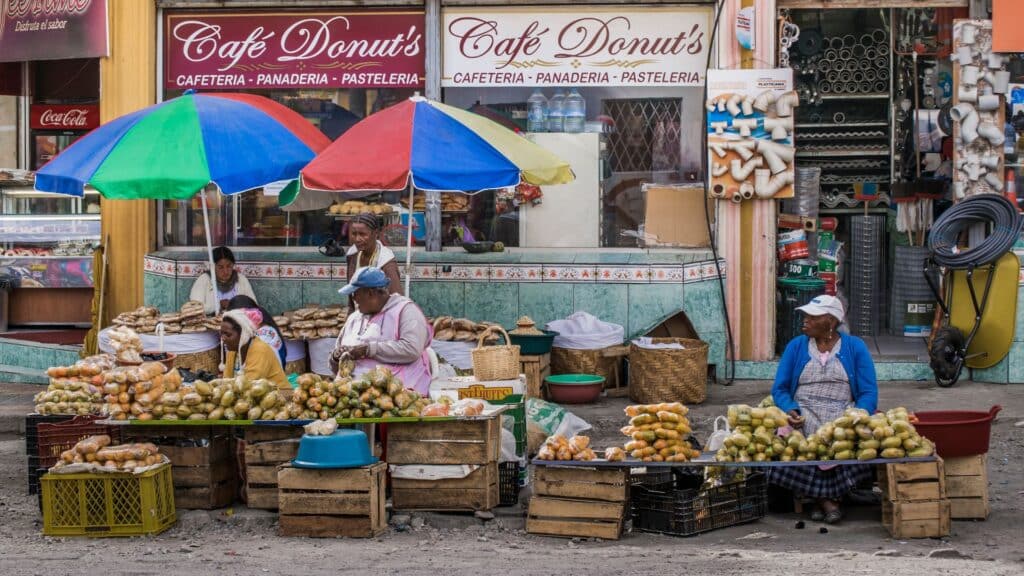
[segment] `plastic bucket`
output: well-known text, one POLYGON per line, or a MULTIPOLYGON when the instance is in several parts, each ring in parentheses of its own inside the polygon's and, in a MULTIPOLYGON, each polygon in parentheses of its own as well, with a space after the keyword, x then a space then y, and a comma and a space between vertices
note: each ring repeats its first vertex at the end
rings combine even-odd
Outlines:
POLYGON ((796 278, 814 278, 817 272, 818 264, 816 261, 805 259, 790 261, 785 263, 785 273, 787 277, 796 278))
POLYGON ((935 445, 938 455, 945 458, 970 456, 987 453, 989 449, 991 423, 1001 409, 1001 405, 995 405, 988 412, 974 411, 927 411, 914 413, 919 420, 914 425, 918 433, 932 441, 935 445))

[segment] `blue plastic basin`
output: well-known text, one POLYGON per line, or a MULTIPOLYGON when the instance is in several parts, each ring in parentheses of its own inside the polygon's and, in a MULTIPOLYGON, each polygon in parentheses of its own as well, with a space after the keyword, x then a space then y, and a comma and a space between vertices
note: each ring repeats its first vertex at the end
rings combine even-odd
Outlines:
POLYGON ((291 464, 295 467, 317 469, 350 468, 362 467, 376 463, 378 459, 371 454, 366 434, 360 430, 339 429, 329 436, 315 436, 305 435, 301 438, 298 454, 291 464))

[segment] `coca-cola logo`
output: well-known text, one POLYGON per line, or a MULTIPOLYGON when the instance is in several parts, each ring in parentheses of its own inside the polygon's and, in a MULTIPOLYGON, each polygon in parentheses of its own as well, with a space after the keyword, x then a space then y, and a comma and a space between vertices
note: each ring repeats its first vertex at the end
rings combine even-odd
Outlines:
POLYGON ((347 60, 384 59, 400 57, 413 57, 421 54, 423 35, 419 26, 412 25, 405 30, 386 37, 362 38, 354 36, 352 20, 344 15, 327 18, 310 17, 298 19, 282 30, 276 32, 260 24, 241 34, 226 37, 225 29, 214 22, 197 19, 184 20, 175 24, 170 36, 180 43, 180 53, 189 62, 198 63, 216 60, 218 72, 230 71, 243 64, 255 61, 284 63, 310 61, 325 58, 336 61, 347 60))
POLYGON ((8 20, 31 18, 35 19, 49 17, 69 17, 78 16, 88 12, 93 0, 0 0, 0 35, 4 30, 8 20))
POLYGON ((630 17, 618 15, 602 17, 589 16, 574 19, 555 30, 541 24, 539 19, 532 20, 518 30, 501 30, 498 20, 471 16, 455 18, 449 22, 448 32, 455 40, 459 52, 467 59, 498 58, 496 69, 502 69, 543 52, 550 52, 553 48, 546 48, 545 43, 554 42, 553 58, 564 60, 606 56, 612 58, 693 55, 700 54, 705 48, 705 33, 700 24, 695 23, 684 29, 661 37, 636 34, 630 17))
POLYGON ((66 127, 83 128, 87 126, 88 118, 88 113, 85 109, 76 108, 61 112, 50 110, 46 110, 40 115, 39 124, 44 127, 66 127))

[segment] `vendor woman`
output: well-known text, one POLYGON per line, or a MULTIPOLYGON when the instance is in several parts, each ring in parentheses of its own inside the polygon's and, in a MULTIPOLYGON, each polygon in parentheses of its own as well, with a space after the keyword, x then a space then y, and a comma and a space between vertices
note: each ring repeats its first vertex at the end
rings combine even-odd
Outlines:
POLYGON ((257 336, 256 317, 260 315, 259 310, 230 310, 224 314, 220 330, 221 340, 226 352, 225 364, 223 370, 225 378, 231 378, 238 374, 243 374, 246 380, 266 379, 272 381, 279 389, 290 391, 291 388, 276 352, 265 342, 257 336))
POLYGON ((236 260, 232 251, 223 245, 213 251, 215 288, 216 294, 211 289, 211 274, 203 273, 194 281, 190 294, 190 300, 203 302, 206 314, 215 314, 226 311, 230 300, 236 296, 241 295, 247 296, 255 301, 255 296, 248 280, 236 270, 236 260))
POLYGON ((368 213, 360 213, 349 224, 348 233, 350 246, 346 254, 347 266, 347 279, 351 280, 356 270, 365 267, 371 267, 379 269, 384 273, 388 280, 388 289, 390 294, 403 294, 398 265, 393 252, 379 241, 380 221, 378 216, 368 213))
MULTIPOLYGON (((841 333, 839 327, 844 318, 844 306, 835 296, 821 295, 796 310, 803 312, 802 335, 789 342, 781 358, 772 390, 772 396, 776 405, 788 414, 790 425, 808 435, 817 431, 819 427, 841 416, 847 408, 855 407, 872 413, 876 411, 878 395, 875 368, 870 354, 864 342, 855 336, 841 333)), ((834 524, 842 518, 840 506, 841 499, 873 474, 873 467, 862 465, 840 465, 823 469, 816 467, 795 467, 771 468, 768 472, 768 482, 790 489, 798 496, 816 500, 816 505, 812 513, 812 520, 834 524)))
POLYGON ((431 340, 431 328, 420 308, 404 295, 389 293, 389 280, 381 269, 370 267, 357 270, 349 283, 339 291, 342 295, 351 296, 356 304, 356 310, 349 315, 330 358, 331 371, 337 373, 340 360, 344 357, 355 361, 354 375, 359 375, 379 366, 386 366, 401 380, 406 388, 415 390, 424 395, 428 394, 431 377, 428 347, 431 340))
POLYGON ((244 295, 238 295, 230 300, 227 307, 228 311, 238 309, 254 311, 256 313, 247 313, 257 327, 256 335, 273 349, 278 356, 283 367, 286 363, 286 348, 283 335, 272 316, 263 308, 258 305, 254 299, 244 295))

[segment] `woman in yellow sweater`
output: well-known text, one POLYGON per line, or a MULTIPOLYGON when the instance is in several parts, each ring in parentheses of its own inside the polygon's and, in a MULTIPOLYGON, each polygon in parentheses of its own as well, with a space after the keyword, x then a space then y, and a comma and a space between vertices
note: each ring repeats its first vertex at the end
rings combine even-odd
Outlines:
POLYGON ((272 381, 279 389, 290 391, 291 387, 283 370, 277 353, 267 344, 256 336, 256 326, 245 310, 231 310, 224 314, 220 330, 221 340, 227 351, 223 376, 230 378, 241 372, 247 380, 266 379, 272 381))

